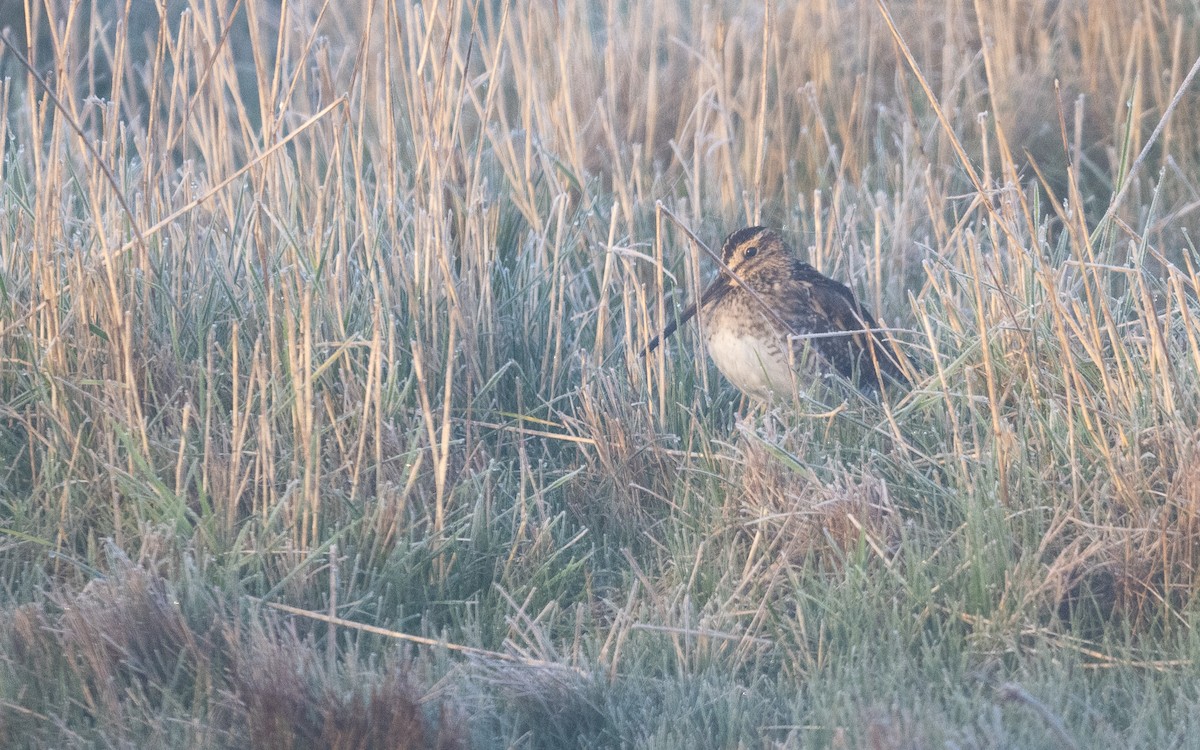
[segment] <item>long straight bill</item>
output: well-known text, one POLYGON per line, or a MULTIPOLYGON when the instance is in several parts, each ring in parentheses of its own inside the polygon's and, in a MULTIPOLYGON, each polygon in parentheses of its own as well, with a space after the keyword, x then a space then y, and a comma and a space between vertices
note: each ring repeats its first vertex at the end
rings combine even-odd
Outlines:
POLYGON ((732 288, 723 274, 711 284, 701 297, 700 302, 689 305, 678 318, 669 322, 660 335, 654 336, 640 354, 644 358, 656 349, 658 345, 683 325, 696 315, 697 311, 712 302, 724 296, 732 288))

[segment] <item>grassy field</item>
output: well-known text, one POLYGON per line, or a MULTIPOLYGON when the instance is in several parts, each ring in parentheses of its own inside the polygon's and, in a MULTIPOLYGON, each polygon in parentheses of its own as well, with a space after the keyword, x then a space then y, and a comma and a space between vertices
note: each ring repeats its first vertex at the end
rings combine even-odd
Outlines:
POLYGON ((77 4, 2 1, 0 120, 0 747, 794 748, 1200 747, 1200 80, 1200 9, 1195 0, 915 0, 770 3, 558 0, 337 3, 228 0, 77 4), (851 286, 899 340, 915 382, 876 401, 823 381, 770 412, 742 400, 709 363, 693 325, 645 360, 637 352, 710 277, 715 266, 701 247, 754 222, 780 228, 813 265, 851 286))

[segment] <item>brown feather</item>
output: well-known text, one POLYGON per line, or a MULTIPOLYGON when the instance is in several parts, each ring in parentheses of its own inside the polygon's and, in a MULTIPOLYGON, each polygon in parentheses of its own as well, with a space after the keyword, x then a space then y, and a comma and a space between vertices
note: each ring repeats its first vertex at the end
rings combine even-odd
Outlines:
POLYGON ((787 338, 805 342, 836 371, 865 390, 878 390, 888 381, 909 384, 895 353, 869 312, 859 304, 850 289, 799 260, 777 232, 761 227, 748 227, 732 233, 722 246, 723 269, 697 302, 689 307, 646 346, 643 356, 698 312, 705 322, 710 354, 724 374, 741 389, 756 396, 778 389, 781 368, 786 373, 787 338))

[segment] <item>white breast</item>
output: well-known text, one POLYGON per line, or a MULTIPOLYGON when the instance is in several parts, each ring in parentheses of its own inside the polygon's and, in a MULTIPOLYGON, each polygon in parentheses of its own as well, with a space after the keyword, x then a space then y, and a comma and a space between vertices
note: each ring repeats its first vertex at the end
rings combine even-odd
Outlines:
POLYGON ((774 335, 766 339, 754 333, 768 333, 763 328, 756 332, 734 325, 710 325, 706 331, 706 340, 709 354, 723 375, 740 390, 750 396, 763 400, 770 400, 772 396, 790 393, 792 374, 785 339, 774 335))

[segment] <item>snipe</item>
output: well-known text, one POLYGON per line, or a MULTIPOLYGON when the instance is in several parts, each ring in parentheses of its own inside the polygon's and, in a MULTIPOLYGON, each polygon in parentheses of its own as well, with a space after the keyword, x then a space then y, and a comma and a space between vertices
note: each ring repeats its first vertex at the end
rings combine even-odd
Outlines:
POLYGON ((812 266, 799 260, 778 232, 757 226, 734 231, 724 242, 722 253, 724 268, 700 298, 647 344, 645 355, 699 311, 709 354, 723 375, 744 393, 759 400, 770 400, 773 395, 790 394, 794 364, 802 360, 806 343, 827 367, 833 369, 867 392, 879 390, 887 381, 908 384, 895 353, 881 335, 874 319, 846 286, 821 274, 812 266))

